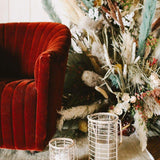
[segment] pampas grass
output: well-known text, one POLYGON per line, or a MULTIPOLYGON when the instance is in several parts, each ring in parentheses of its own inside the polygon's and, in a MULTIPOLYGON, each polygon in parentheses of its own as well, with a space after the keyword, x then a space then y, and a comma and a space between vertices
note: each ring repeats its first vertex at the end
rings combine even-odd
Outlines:
POLYGON ((100 99, 99 101, 92 103, 94 104, 89 105, 85 105, 74 107, 68 108, 70 109, 64 110, 58 111, 58 112, 61 116, 62 117, 58 120, 57 127, 60 131, 61 130, 63 126, 63 124, 65 120, 69 120, 79 118, 84 118, 88 115, 96 111, 102 107, 104 103, 105 104, 106 104, 109 102, 105 100, 102 102, 100 99))
POLYGON ((160 115, 160 104, 156 102, 155 98, 153 97, 147 96, 146 98, 145 96, 144 103, 145 101, 144 106, 144 111, 147 116, 148 114, 148 118, 152 118, 152 116, 153 114, 158 115, 160 115))
POLYGON ((102 19, 100 18, 99 20, 95 21, 95 20, 90 18, 90 17, 86 15, 87 16, 82 17, 79 19, 78 28, 85 31, 90 32, 86 34, 91 34, 92 36, 92 32, 97 32, 100 28, 101 30, 102 24, 102 19))
POLYGON ((142 72, 142 71, 137 64, 129 66, 128 67, 128 71, 129 69, 128 76, 128 83, 132 82, 131 83, 136 89, 136 85, 142 85, 146 83, 149 83, 149 80, 146 76, 144 72, 142 72))
POLYGON ((134 125, 136 129, 136 132, 138 136, 138 138, 140 141, 140 145, 142 149, 143 152, 146 148, 147 146, 147 129, 145 121, 143 120, 141 116, 143 114, 139 113, 142 111, 136 111, 135 115, 134 116, 135 121, 134 125))
POLYGON ((53 2, 54 4, 56 13, 58 14, 60 18, 64 19, 65 18, 72 22, 73 23, 78 25, 81 18, 85 16, 85 15, 82 10, 78 7, 76 0, 54 0, 53 2))
POLYGON ((124 60, 126 64, 130 64, 133 63, 133 62, 135 58, 135 47, 136 47, 132 36, 131 36, 130 32, 126 32, 122 34, 122 41, 123 43, 121 45, 121 53, 122 57, 124 60))
POLYGON ((92 55, 97 57, 99 61, 101 66, 105 65, 107 62, 106 63, 106 58, 104 56, 104 50, 102 44, 101 45, 100 41, 94 41, 92 45, 91 51, 92 55))

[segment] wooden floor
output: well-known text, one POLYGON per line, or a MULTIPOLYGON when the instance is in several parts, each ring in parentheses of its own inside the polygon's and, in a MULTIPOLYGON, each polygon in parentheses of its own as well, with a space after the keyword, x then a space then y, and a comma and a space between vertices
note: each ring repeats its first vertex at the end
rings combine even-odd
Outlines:
POLYGON ((155 159, 156 160, 160 160, 160 137, 151 137, 150 139, 149 137, 148 144, 147 148, 148 150, 152 155, 155 159))

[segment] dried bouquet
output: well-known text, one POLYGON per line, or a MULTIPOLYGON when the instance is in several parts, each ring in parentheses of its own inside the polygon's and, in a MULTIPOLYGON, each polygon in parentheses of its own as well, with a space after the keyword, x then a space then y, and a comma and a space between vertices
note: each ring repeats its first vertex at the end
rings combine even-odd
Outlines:
MULTIPOLYGON (((117 114, 121 119, 123 123, 124 134, 128 134, 135 130, 139 138, 142 149, 143 151, 147 145, 147 136, 149 129, 159 134, 160 134, 160 77, 160 73, 159 69, 160 61, 160 0, 53 0, 52 3, 48 0, 42 0, 46 10, 54 21, 65 23, 70 28, 72 35, 72 47, 71 47, 68 61, 68 65, 65 82, 64 96, 63 99, 64 105, 62 109, 59 113, 61 116, 59 123, 59 129, 61 129, 65 120, 80 118, 84 118, 89 114, 100 110, 107 111, 117 114)), ((81 119, 80 127, 81 131, 86 131, 85 123, 81 119)))

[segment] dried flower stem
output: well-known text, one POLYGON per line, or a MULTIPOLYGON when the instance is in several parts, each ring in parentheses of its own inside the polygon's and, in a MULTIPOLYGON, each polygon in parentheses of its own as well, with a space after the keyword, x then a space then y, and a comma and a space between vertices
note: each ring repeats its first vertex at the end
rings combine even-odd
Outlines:
POLYGON ((116 20, 117 20, 116 13, 117 9, 116 8, 113 4, 111 0, 107 0, 108 4, 109 7, 111 11, 110 12, 111 17, 116 20))
POLYGON ((88 56, 96 72, 96 73, 101 74, 103 74, 103 72, 98 62, 98 61, 97 57, 94 56, 90 54, 86 55, 88 56))
MULTIPOLYGON (((119 23, 121 27, 123 33, 124 31, 124 26, 122 21, 122 17, 120 11, 119 12, 119 8, 116 4, 116 7, 112 4, 113 5, 109 4, 109 7, 111 11, 109 11, 106 7, 102 6, 101 7, 102 11, 105 11, 102 13, 105 19, 106 19, 106 17, 104 13, 104 12, 109 14, 114 20, 119 22, 119 23), (119 20, 118 21, 116 14, 116 10, 118 12, 118 16, 119 20)), ((107 22, 108 24, 108 19, 107 22)), ((107 0, 109 1, 111 0, 107 0)))
POLYGON ((105 12, 109 14, 110 14, 110 11, 106 8, 103 6, 101 6, 101 9, 105 12))
POLYGON ((122 17, 118 6, 117 5, 117 9, 119 20, 120 25, 121 27, 123 33, 124 31, 124 26, 122 21, 122 17))
POLYGON ((152 33, 154 31, 160 27, 160 16, 152 25, 152 33))
POLYGON ((108 99, 108 93, 107 95, 106 91, 101 88, 97 86, 94 88, 99 92, 107 99, 108 99))
POLYGON ((99 7, 99 10, 102 14, 104 18, 108 24, 111 28, 113 27, 109 21, 106 17, 105 13, 103 9, 103 5, 100 9, 99 7))
POLYGON ((123 127, 122 130, 122 131, 130 126, 130 122, 129 124, 123 127))

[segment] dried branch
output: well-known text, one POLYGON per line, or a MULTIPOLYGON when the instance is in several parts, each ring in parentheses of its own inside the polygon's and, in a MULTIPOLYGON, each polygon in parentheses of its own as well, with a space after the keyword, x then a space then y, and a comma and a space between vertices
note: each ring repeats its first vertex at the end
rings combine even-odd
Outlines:
POLYGON ((103 75, 103 71, 100 66, 99 63, 99 62, 96 56, 94 56, 90 54, 86 55, 88 56, 96 72, 97 73, 101 75, 103 75))
POLYGON ((102 6, 101 7, 102 10, 110 15, 110 12, 106 7, 102 6))
POLYGON ((120 26, 122 30, 123 33, 124 31, 124 27, 121 14, 118 6, 116 2, 114 6, 113 3, 109 0, 108 1, 108 5, 110 9, 110 11, 104 6, 101 7, 101 8, 103 12, 103 13, 102 13, 105 18, 107 16, 104 16, 104 13, 104 12, 109 14, 115 21, 119 22, 120 26), (118 18, 117 20, 116 11, 118 14, 118 18))
POLYGON ((108 95, 105 90, 97 86, 96 85, 95 90, 96 90, 104 96, 104 98, 108 99, 108 95))
POLYGON ((100 9, 99 7, 99 10, 102 14, 104 18, 110 27, 114 27, 112 25, 106 17, 105 13, 107 12, 104 12, 103 8, 102 10, 103 5, 100 9))
POLYGON ((110 14, 113 19, 117 20, 117 18, 116 13, 117 9, 113 4, 111 0, 107 0, 109 8, 110 8, 110 14))
POLYGON ((154 31, 160 27, 160 16, 152 25, 152 33, 154 31))
POLYGON ((119 21, 120 27, 121 25, 122 32, 124 32, 124 27, 121 14, 118 6, 117 5, 117 9, 119 21))

